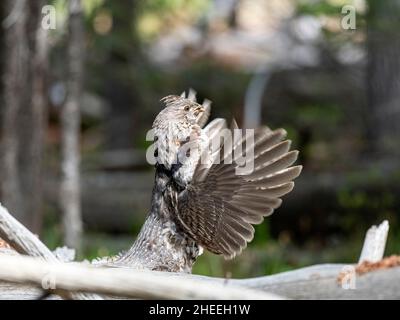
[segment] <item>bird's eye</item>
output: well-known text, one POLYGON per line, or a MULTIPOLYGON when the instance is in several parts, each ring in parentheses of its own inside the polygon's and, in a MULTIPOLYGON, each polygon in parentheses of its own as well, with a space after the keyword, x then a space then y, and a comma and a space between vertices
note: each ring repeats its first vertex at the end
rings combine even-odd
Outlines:
POLYGON ((187 111, 189 111, 190 107, 189 106, 185 106, 184 110, 187 111))

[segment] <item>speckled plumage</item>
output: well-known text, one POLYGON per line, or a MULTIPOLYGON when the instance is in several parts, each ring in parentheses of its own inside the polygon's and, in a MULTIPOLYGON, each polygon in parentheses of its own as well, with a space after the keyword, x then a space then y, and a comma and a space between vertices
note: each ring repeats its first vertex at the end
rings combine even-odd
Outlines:
POLYGON ((152 203, 151 210, 134 244, 129 251, 124 254, 113 261, 113 265, 128 265, 135 268, 164 271, 185 272, 189 272, 198 255, 201 254, 202 250, 193 239, 184 233, 175 223, 173 217, 172 199, 176 198, 176 192, 171 185, 171 175, 165 171, 165 169, 156 168, 155 183, 152 194, 152 203))
MULTIPOLYGON (((152 196, 150 212, 134 244, 127 252, 100 264, 119 265, 143 269, 180 272, 190 272, 194 263, 204 248, 212 252, 230 258, 241 252, 252 239, 254 232, 253 224, 261 223, 264 217, 271 214, 281 203, 280 197, 292 190, 293 186, 292 180, 300 174, 301 166, 290 167, 297 158, 297 151, 289 151, 291 141, 282 141, 287 133, 281 129, 273 131, 266 127, 255 130, 254 140, 247 137, 239 138, 221 146, 218 153, 207 152, 208 142, 222 130, 227 129, 226 120, 216 119, 203 129, 209 114, 209 103, 201 106, 192 98, 169 96, 161 100, 166 105, 156 118, 153 125, 155 131, 157 160, 154 186, 152 196), (254 149, 254 169, 237 174, 238 158, 234 152, 240 148, 246 150, 254 149), (200 155, 205 156, 206 163, 199 163, 200 155), (233 158, 233 162, 225 161, 229 155, 233 158), (183 152, 187 157, 178 157, 183 152)), ((231 130, 236 129, 235 122, 231 130)))

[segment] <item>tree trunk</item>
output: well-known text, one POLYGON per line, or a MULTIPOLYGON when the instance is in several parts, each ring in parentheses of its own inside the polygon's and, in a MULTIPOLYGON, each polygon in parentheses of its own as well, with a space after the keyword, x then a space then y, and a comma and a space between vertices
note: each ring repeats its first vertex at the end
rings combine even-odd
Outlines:
POLYGON ((23 203, 25 212, 29 213, 25 222, 35 233, 39 234, 41 229, 42 213, 43 215, 42 204, 43 197, 42 184, 42 171, 47 110, 46 105, 46 92, 45 83, 47 64, 47 32, 41 25, 41 10, 46 0, 28 1, 27 12, 26 34, 28 39, 29 56, 28 83, 25 90, 21 93, 23 96, 23 103, 19 113, 18 122, 19 124, 18 129, 20 145, 19 152, 19 165, 21 192, 24 194, 23 203), (35 193, 31 192, 35 189, 35 193))
POLYGON ((47 62, 47 33, 41 26, 41 8, 45 4, 45 0, 33 1, 19 0, 7 2, 6 9, 8 15, 3 26, 6 30, 5 34, 6 50, 4 79, 4 105, 2 121, 2 161, 1 165, 3 178, 1 182, 2 198, 4 202, 14 209, 20 219, 36 233, 40 232, 42 212, 42 161, 44 145, 44 135, 46 124, 45 77, 47 62))
MULTIPOLYGON (((36 19, 35 42, 35 50, 32 59, 32 93, 31 104, 32 124, 31 141, 29 150, 31 162, 30 174, 31 178, 31 185, 35 190, 35 194, 30 193, 29 206, 29 212, 31 212, 31 224, 34 231, 39 233, 42 227, 43 209, 43 161, 45 149, 45 134, 47 126, 47 102, 46 93, 47 85, 48 53, 48 38, 47 40, 48 31, 41 27, 41 19, 36 19)), ((40 17, 41 8, 47 1, 41 0, 32 2, 33 10, 31 10, 34 16, 40 17), (34 7, 33 3, 37 4, 34 7)))
POLYGON ((3 28, 5 31, 5 66, 3 78, 3 110, 1 128, 2 132, 1 151, 1 178, 0 183, 2 195, 2 202, 8 206, 21 221, 26 221, 26 212, 23 203, 21 193, 20 179, 18 167, 18 151, 19 147, 18 138, 18 116, 23 100, 23 93, 27 86, 28 62, 28 55, 29 55, 25 30, 27 14, 27 0, 8 0, 5 6, 6 18, 3 22, 3 28))
POLYGON ((389 0, 385 1, 373 0, 369 0, 368 31, 368 91, 369 105, 368 138, 374 151, 379 155, 395 153, 399 155, 400 125, 400 38, 399 34, 400 26, 400 0, 389 0))
POLYGON ((60 200, 63 213, 63 221, 65 242, 69 247, 79 248, 81 242, 82 228, 81 211, 80 188, 80 149, 79 145, 80 129, 80 112, 79 107, 81 96, 83 81, 83 74, 84 46, 83 48, 84 36, 81 0, 71 0, 69 3, 69 32, 68 55, 68 70, 67 99, 61 115, 62 131, 62 176, 60 200))

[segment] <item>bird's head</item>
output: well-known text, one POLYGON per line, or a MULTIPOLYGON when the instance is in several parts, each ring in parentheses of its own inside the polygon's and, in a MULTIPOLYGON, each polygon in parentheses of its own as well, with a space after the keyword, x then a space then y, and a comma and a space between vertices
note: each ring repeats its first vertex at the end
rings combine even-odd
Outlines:
POLYGON ((165 107, 157 116, 153 124, 153 128, 167 122, 179 123, 187 125, 196 125, 202 117, 205 110, 203 106, 192 100, 181 96, 170 95, 161 99, 161 101, 165 107))
POLYGON ((192 99, 174 95, 164 97, 161 101, 165 107, 157 116, 153 124, 156 146, 156 152, 157 162, 163 164, 167 169, 171 169, 172 165, 179 163, 177 157, 179 150, 185 143, 196 140, 200 134, 201 128, 199 124, 203 121, 206 109, 204 106, 199 104, 192 99))

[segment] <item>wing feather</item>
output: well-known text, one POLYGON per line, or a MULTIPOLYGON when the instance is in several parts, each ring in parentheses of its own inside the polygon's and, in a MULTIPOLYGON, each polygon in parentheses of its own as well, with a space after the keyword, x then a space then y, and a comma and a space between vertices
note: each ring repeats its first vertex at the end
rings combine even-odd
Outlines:
MULTIPOLYGON (((282 129, 272 131, 267 127, 263 127, 255 131, 254 140, 249 140, 245 138, 226 140, 219 150, 218 154, 214 153, 208 156, 212 161, 211 165, 198 164, 195 170, 192 181, 178 197, 177 222, 201 245, 210 251, 231 258, 242 251, 253 238, 254 234, 254 229, 252 225, 261 223, 264 217, 269 215, 282 204, 281 197, 291 191, 294 185, 292 180, 298 177, 301 171, 301 166, 290 167, 296 160, 298 156, 298 151, 289 151, 291 145, 289 140, 282 141, 286 135, 286 131, 282 129), (253 170, 237 173, 238 163, 235 151, 242 150, 246 153, 254 147, 254 158, 249 160, 254 161, 253 170), (231 163, 219 162, 230 158, 235 160, 231 163)), ((211 122, 204 129, 208 137, 216 137, 219 131, 227 128, 226 121, 222 119, 218 119, 211 122)), ((237 129, 236 121, 231 123, 231 130, 237 129)))

